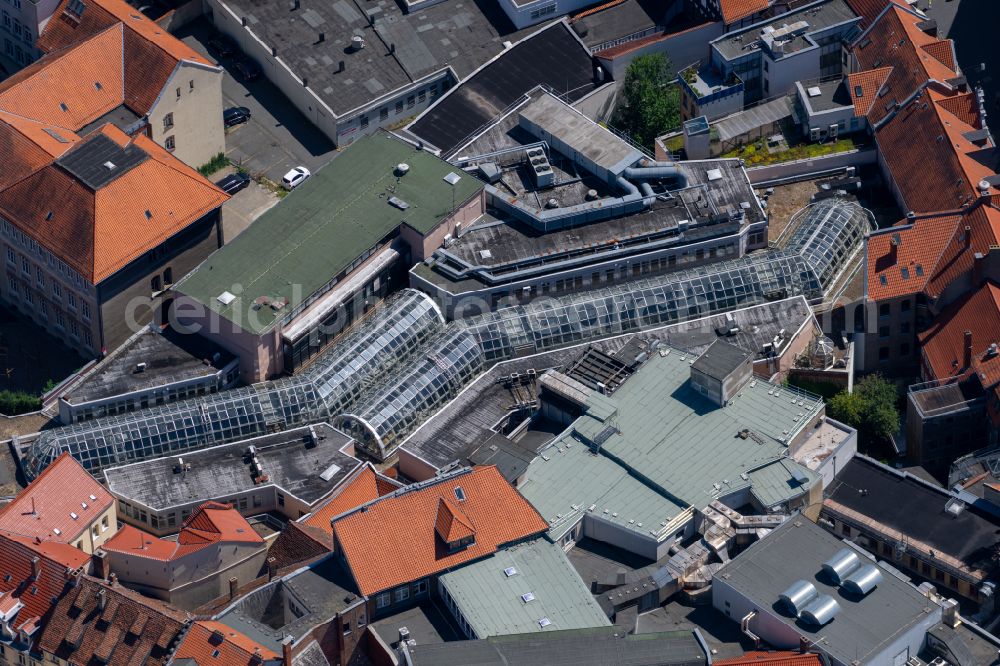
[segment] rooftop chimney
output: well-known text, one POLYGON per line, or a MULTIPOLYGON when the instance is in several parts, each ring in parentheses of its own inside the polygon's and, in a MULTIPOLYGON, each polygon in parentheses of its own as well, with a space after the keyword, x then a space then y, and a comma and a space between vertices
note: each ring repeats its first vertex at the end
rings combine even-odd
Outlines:
POLYGON ((40 558, 36 556, 31 559, 32 572, 32 576, 33 580, 38 580, 40 576, 40 558))
POLYGON ((229 584, 229 598, 233 599, 237 596, 238 584, 238 578, 234 577, 231 577, 228 582, 229 584))
POLYGON ((972 355, 972 350, 973 340, 971 331, 964 331, 964 346, 963 369, 967 369, 971 367, 972 355))
POLYGON ((102 588, 98 593, 98 608, 102 611, 106 609, 107 595, 106 590, 102 588))
POLYGON ((273 577, 277 570, 277 565, 276 558, 273 556, 267 558, 267 562, 268 578, 269 582, 273 577))
POLYGON ((292 648, 293 636, 285 636, 282 641, 282 656, 283 666, 292 666, 293 657, 292 654, 292 648))
POLYGON ((978 182, 978 186, 979 194, 981 198, 986 198, 990 197, 990 192, 991 186, 988 180, 984 179, 978 182))
POLYGON ((974 255, 974 259, 972 275, 972 288, 975 289, 979 287, 983 281, 983 270, 985 262, 985 258, 983 254, 977 251, 974 255))
POLYGON ((117 584, 118 580, 117 574, 113 572, 108 576, 108 581, 109 585, 113 586, 117 584))

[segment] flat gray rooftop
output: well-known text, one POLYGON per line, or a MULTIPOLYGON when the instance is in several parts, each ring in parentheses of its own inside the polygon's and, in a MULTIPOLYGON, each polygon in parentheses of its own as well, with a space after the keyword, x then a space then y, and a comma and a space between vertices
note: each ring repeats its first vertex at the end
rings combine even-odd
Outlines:
POLYGON ((639 666, 702 666, 709 659, 693 631, 673 631, 640 635, 630 634, 617 627, 595 628, 492 637, 488 639, 472 641, 467 640, 427 645, 419 642, 410 651, 413 666, 510 666, 639 666))
MULTIPOLYGON (((516 396, 499 380, 514 373, 523 375, 531 368, 539 374, 548 369, 568 370, 585 351, 588 345, 580 345, 500 363, 483 374, 409 436, 401 447, 440 469, 464 457, 493 434, 493 428, 517 402, 516 396)), ((782 328, 790 333, 796 331, 807 322, 813 321, 813 314, 803 296, 732 311, 733 320, 731 324, 724 314, 697 319, 643 332, 599 341, 590 346, 607 353, 614 354, 633 342, 648 343, 655 340, 698 354, 719 338, 717 329, 735 324, 741 331, 724 339, 754 353, 754 359, 762 357, 764 343, 770 343, 782 328)))
MULTIPOLYGON (((774 19, 757 23, 728 33, 711 42, 724 58, 732 60, 751 53, 748 45, 758 42, 761 30, 769 25, 779 30, 785 24, 789 25, 801 21, 806 21, 809 25, 806 34, 814 33, 845 22, 860 20, 851 9, 845 0, 820 0, 794 11, 783 14, 774 19)), ((793 46, 790 50, 798 50, 793 46)), ((803 38, 797 37, 800 42, 803 38)))
POLYGON ((692 365, 693 368, 712 378, 721 380, 737 369, 752 356, 750 352, 721 339, 712 343, 698 358, 692 365))
POLYGON ((847 89, 846 79, 818 82, 802 82, 802 86, 806 93, 806 97, 813 112, 821 112, 843 107, 852 107, 853 103, 850 94, 847 89))
POLYGON ((291 10, 290 3, 253 0, 223 0, 237 17, 246 17, 247 27, 267 45, 277 49, 278 57, 300 78, 308 79, 309 88, 340 116, 425 76, 452 67, 461 79, 504 50, 503 41, 515 41, 539 27, 517 33, 498 4, 451 0, 407 14, 393 0, 378 0, 363 3, 343 0, 325 3, 303 2, 300 9, 291 10), (355 34, 363 37, 366 45, 359 51, 351 51, 351 39, 355 34), (337 73, 340 61, 345 62, 345 71, 337 73))
POLYGON ((306 441, 311 428, 304 427, 233 443, 185 453, 181 456, 191 468, 184 472, 176 471, 178 456, 164 457, 103 470, 109 489, 116 495, 132 499, 146 506, 156 509, 228 497, 256 488, 274 486, 308 504, 323 498, 363 463, 341 450, 353 441, 345 434, 324 423, 311 427, 316 434, 315 444, 306 441), (252 465, 246 453, 250 445, 256 446, 258 459, 269 480, 266 484, 255 484, 252 465))
POLYGON ((297 641, 315 626, 326 621, 358 602, 359 598, 350 576, 340 564, 336 556, 332 556, 248 594, 218 616, 217 620, 280 654, 282 638, 290 634, 297 641), (295 617, 286 609, 290 598, 303 614, 295 617))
MULTIPOLYGON (((650 208, 638 213, 546 233, 541 233, 517 221, 490 217, 465 230, 446 251, 467 267, 480 266, 490 274, 489 280, 474 273, 460 280, 455 280, 431 266, 420 264, 413 271, 454 294, 481 288, 490 280, 502 284, 506 275, 531 267, 562 260, 588 263, 606 259, 613 254, 619 256, 647 251, 650 244, 672 238, 674 247, 738 233, 746 226, 766 220, 747 176, 737 159, 679 162, 680 169, 688 179, 687 189, 672 192, 672 197, 666 200, 656 199, 650 208), (689 222, 682 230, 680 224, 689 222)), ((563 203, 569 205, 584 202, 583 196, 590 187, 586 173, 581 180, 567 178, 568 188, 582 185, 583 191, 570 194, 577 199, 563 203)), ((552 198, 561 199, 562 185, 538 194, 542 201, 552 198)), ((606 196, 617 194, 595 184, 594 189, 606 196)), ((559 169, 561 157, 553 153, 553 170, 559 169)), ((504 171, 505 182, 512 171, 504 171)))
POLYGON ((616 39, 663 24, 666 6, 655 0, 625 0, 625 2, 608 7, 590 15, 573 21, 573 27, 589 47, 595 47, 616 39))
MULTIPOLYGON (((874 590, 860 600, 846 597, 839 588, 829 585, 820 573, 822 565, 847 545, 802 516, 786 522, 724 566, 716 575, 757 607, 765 609, 800 634, 814 641, 821 641, 823 650, 842 663, 866 663, 887 648, 892 639, 923 623, 929 628, 941 618, 940 610, 914 587, 896 574, 880 565, 882 580, 874 590), (799 579, 812 583, 820 595, 829 594, 842 607, 833 620, 822 627, 811 626, 775 610, 780 595, 799 579)), ((862 563, 870 561, 863 551, 858 550, 862 563)))
POLYGON ((544 94, 536 97, 518 111, 520 116, 576 149, 583 156, 605 169, 617 173, 643 157, 642 153, 609 131, 573 109, 552 95, 544 94))
POLYGON ((74 405, 159 387, 163 388, 182 381, 212 376, 236 358, 231 353, 198 335, 183 335, 169 331, 163 333, 148 329, 133 337, 122 346, 110 354, 85 375, 84 379, 61 398, 74 405), (136 366, 145 362, 145 369, 139 372, 136 366))

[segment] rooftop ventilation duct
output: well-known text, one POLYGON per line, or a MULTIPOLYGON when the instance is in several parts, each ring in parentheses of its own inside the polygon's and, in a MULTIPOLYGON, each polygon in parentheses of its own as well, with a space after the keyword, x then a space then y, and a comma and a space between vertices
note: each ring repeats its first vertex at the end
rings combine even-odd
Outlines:
POLYGON ((878 567, 869 563, 859 568, 842 581, 841 588, 849 593, 859 596, 865 596, 875 588, 882 580, 882 574, 878 567))
POLYGON ((840 606, 834 598, 829 595, 822 595, 813 600, 807 607, 802 610, 800 618, 805 623, 816 626, 823 626, 832 621, 840 610, 840 606))
POLYGON ((861 562, 856 552, 849 548, 844 547, 822 565, 822 569, 824 573, 833 584, 839 585, 861 566, 861 562))
POLYGON ((799 580, 794 583, 783 593, 778 598, 796 617, 800 617, 805 610, 814 600, 818 598, 818 592, 813 584, 804 580, 799 580))

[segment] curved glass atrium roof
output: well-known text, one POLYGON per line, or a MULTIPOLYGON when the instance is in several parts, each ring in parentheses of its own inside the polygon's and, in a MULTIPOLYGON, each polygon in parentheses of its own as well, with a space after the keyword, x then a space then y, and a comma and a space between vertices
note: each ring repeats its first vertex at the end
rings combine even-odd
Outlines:
POLYGON ((428 343, 422 355, 412 358, 406 366, 401 367, 384 383, 363 396, 356 404, 363 409, 340 416, 333 424, 354 437, 369 454, 380 460, 390 457, 406 435, 430 413, 448 401, 483 370, 484 362, 483 354, 475 338, 460 328, 452 326, 428 343))
POLYGON ((868 213, 854 202, 829 198, 804 209, 796 217, 798 223, 784 248, 613 287, 532 302, 445 325, 440 310, 427 295, 408 289, 388 299, 348 334, 320 356, 301 375, 108 418, 76 424, 43 433, 32 445, 24 463, 28 476, 35 476, 63 451, 68 451, 93 473, 106 467, 244 439, 268 432, 333 418, 372 455, 383 460, 432 411, 454 396, 483 369, 484 364, 687 320, 798 295, 820 300, 834 283, 870 228, 868 213))
POLYGON ((27 475, 35 476, 64 451, 68 451, 92 473, 103 468, 240 440, 274 431, 325 420, 349 407, 361 392, 364 385, 414 353, 426 339, 443 327, 443 319, 438 308, 428 296, 413 290, 404 290, 381 305, 351 333, 322 354, 307 371, 299 375, 98 420, 84 422, 44 432, 33 442, 24 462, 27 475))

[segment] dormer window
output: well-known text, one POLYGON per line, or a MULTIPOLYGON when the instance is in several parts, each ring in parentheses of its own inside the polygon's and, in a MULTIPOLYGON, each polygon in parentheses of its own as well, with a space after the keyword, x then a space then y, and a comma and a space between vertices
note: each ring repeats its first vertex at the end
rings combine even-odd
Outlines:
POLYGON ((445 498, 440 498, 438 506, 438 510, 435 525, 435 532, 444 544, 449 554, 462 550, 475 543, 475 527, 471 520, 452 502, 445 498))

